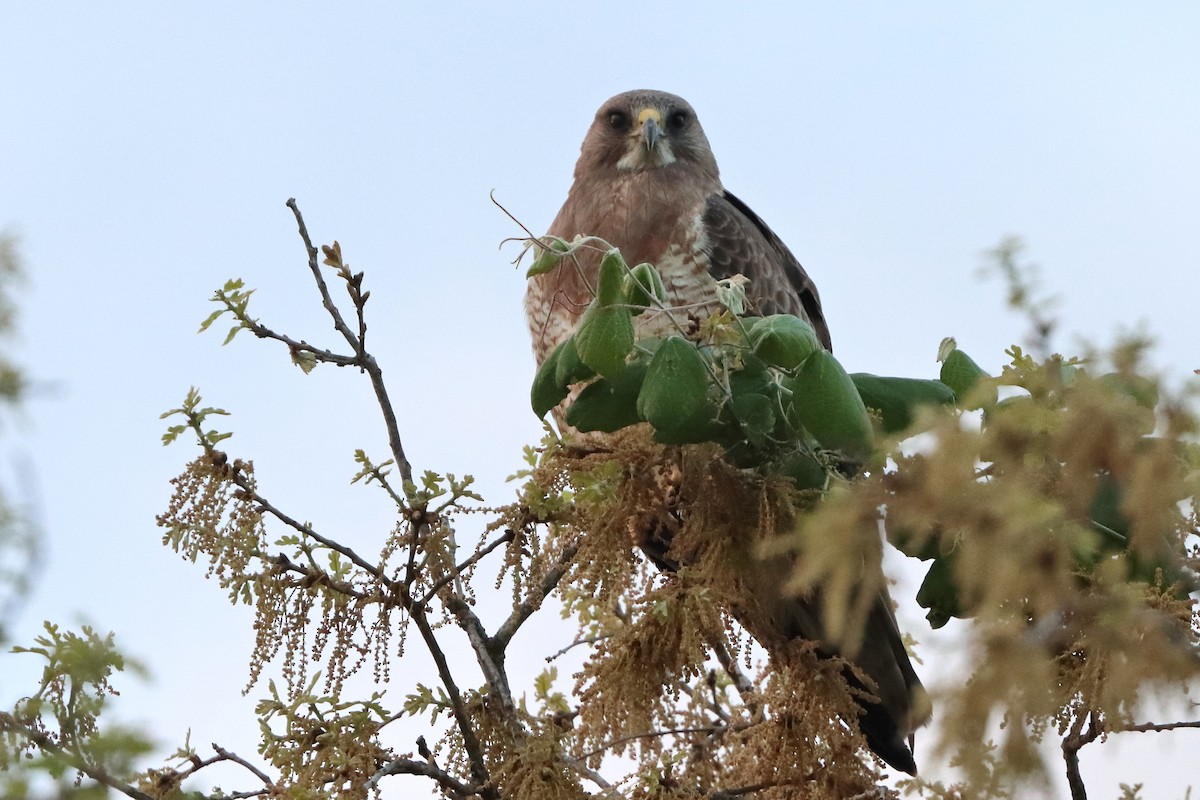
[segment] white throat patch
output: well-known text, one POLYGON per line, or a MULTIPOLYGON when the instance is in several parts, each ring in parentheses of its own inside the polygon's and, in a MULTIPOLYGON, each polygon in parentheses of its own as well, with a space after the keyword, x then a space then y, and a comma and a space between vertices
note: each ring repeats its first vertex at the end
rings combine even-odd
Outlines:
POLYGON ((666 166, 676 161, 670 142, 665 138, 659 141, 653 149, 648 149, 639 136, 631 148, 617 163, 618 170, 632 170, 640 168, 666 166))

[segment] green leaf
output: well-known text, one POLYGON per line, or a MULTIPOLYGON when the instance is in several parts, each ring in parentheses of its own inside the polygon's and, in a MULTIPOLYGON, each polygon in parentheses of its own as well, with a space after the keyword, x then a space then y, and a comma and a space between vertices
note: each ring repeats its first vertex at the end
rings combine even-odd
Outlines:
POLYGON ((625 279, 629 271, 627 264, 617 248, 611 248, 604 256, 599 267, 598 282, 594 303, 602 307, 625 303, 625 294, 623 290, 625 279))
POLYGON ((813 328, 810 324, 796 316, 780 314, 766 317, 759 320, 750 328, 748 335, 754 353, 769 364, 788 370, 795 369, 811 355, 822 348, 813 328))
POLYGON ((666 291, 660 275, 652 265, 647 263, 641 263, 624 276, 622 288, 626 303, 637 308, 633 313, 638 314, 647 307, 656 307, 666 301, 666 291))
POLYGON ((921 586, 918 590, 916 597, 918 604, 928 610, 926 616, 932 628, 941 628, 951 618, 965 616, 958 594, 958 590, 953 578, 953 559, 949 556, 936 558, 932 563, 921 586))
POLYGON ((853 459, 860 460, 867 458, 874 449, 873 431, 865 406, 852 380, 837 360, 825 350, 817 350, 801 365, 795 376, 785 379, 785 386, 792 392, 791 405, 793 420, 796 425, 807 430, 823 448, 836 450, 853 459))
POLYGON ((557 365, 554 375, 555 382, 561 387, 568 388, 573 384, 592 378, 597 372, 586 364, 580 359, 574 336, 572 336, 559 345, 556 349, 558 356, 557 365))
MULTIPOLYGON (((552 351, 550 355, 541 363, 535 375, 530 394, 531 405, 535 414, 541 418, 569 395, 569 383, 557 381, 558 367, 565 348, 569 345, 574 353, 573 343, 571 339, 567 339, 552 351)), ((574 357, 578 361, 577 352, 574 357)))
POLYGON ((805 490, 814 489, 823 489, 827 481, 827 473, 825 468, 818 459, 810 453, 799 450, 780 460, 772 471, 791 478, 797 489, 805 490))
MULTIPOLYGON (((961 406, 965 402, 972 389, 982 380, 991 377, 961 350, 954 349, 943 357, 939 379, 953 390, 961 406)), ((977 408, 994 403, 996 398, 996 391, 994 385, 987 394, 969 406, 962 406, 968 408, 977 408)))
POLYGON ((544 236, 540 242, 533 245, 539 252, 537 257, 526 273, 527 278, 551 272, 556 267, 564 254, 570 250, 570 244, 560 237, 550 236, 544 236))
POLYGON ((567 409, 566 422, 579 431, 594 431, 611 432, 641 422, 638 412, 638 399, 647 370, 646 365, 634 363, 613 378, 600 378, 585 387, 567 409))
POLYGON ((203 332, 208 329, 215 320, 228 311, 228 308, 222 308, 213 312, 202 322, 198 332, 203 332))
POLYGON ((762 445, 767 437, 774 431, 776 424, 776 409, 778 405, 778 387, 765 369, 756 369, 756 365, 751 365, 749 369, 740 370, 730 375, 731 409, 747 439, 754 445, 762 445))
POLYGON ((906 555, 923 561, 938 558, 941 554, 941 543, 938 536, 930 536, 919 541, 911 530, 902 526, 889 526, 888 540, 898 549, 906 555))
POLYGON ((883 428, 888 434, 904 430, 911 425, 916 408, 921 405, 946 405, 955 403, 955 394, 951 388, 939 380, 931 380, 878 376, 865 373, 855 373, 850 376, 866 406, 878 411, 882 417, 883 428))
POLYGON ((606 377, 613 377, 625 367, 625 359, 634 346, 634 331, 631 311, 622 306, 592 304, 587 309, 573 338, 580 359, 589 367, 606 377))
POLYGON ((695 422, 707 422, 709 376, 703 358, 693 345, 680 336, 670 336, 660 345, 650 362, 643 387, 637 401, 637 410, 641 417, 657 429, 668 430, 691 427, 695 422))

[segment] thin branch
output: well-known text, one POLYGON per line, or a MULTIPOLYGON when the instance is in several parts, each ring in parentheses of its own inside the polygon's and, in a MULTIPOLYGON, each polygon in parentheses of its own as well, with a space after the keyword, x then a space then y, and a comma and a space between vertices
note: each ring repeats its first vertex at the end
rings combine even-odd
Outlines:
POLYGON ((505 649, 522 624, 533 614, 549 594, 553 592, 568 570, 581 544, 578 539, 567 546, 559 556, 557 564, 543 576, 532 596, 526 598, 517 606, 492 638, 492 646, 501 650, 505 649))
POLYGON ((307 250, 309 266, 321 295, 324 307, 333 320, 335 328, 358 354, 360 352, 360 342, 345 322, 332 298, 320 269, 318 258, 320 253, 312 243, 301 213, 294 198, 289 198, 286 204, 292 211, 297 222, 300 234, 307 250))
POLYGON ((402 774, 419 775, 431 778, 438 783, 442 789, 458 797, 468 797, 480 794, 479 787, 461 782, 448 773, 433 764, 406 758, 400 758, 390 761, 377 771, 365 784, 365 789, 374 789, 383 778, 392 775, 402 774))
POLYGON ((609 635, 598 635, 596 636, 579 638, 550 655, 545 657, 545 662, 550 663, 568 652, 578 646, 585 645, 595 644, 610 638, 609 635))
POLYGON ((758 703, 749 700, 756 692, 756 688, 750 679, 741 669, 737 661, 729 651, 724 641, 718 636, 713 636, 708 643, 718 661, 728 676, 746 704, 746 707, 752 717, 758 713, 758 703))
POLYGON ((266 786, 270 787, 274 786, 274 782, 261 770, 252 764, 236 754, 221 747, 215 743, 210 744, 215 752, 224 760, 229 760, 242 766, 261 780, 266 786))
POLYGON ((336 541, 320 535, 310 526, 298 521, 273 505, 254 488, 240 470, 234 470, 231 479, 260 509, 301 534, 316 541, 322 545, 341 554, 390 588, 392 583, 376 565, 372 564, 358 554, 352 549, 336 541))
POLYGON ((729 730, 728 726, 721 725, 717 726, 692 727, 668 729, 625 735, 609 741, 579 756, 579 760, 584 761, 613 747, 634 740, 684 734, 703 733, 710 735, 717 735, 729 730))
POLYGON ((439 590, 447 585, 476 563, 502 545, 512 541, 515 535, 510 529, 496 540, 478 551, 455 567, 454 570, 433 584, 430 588, 417 602, 425 605, 434 598, 439 590))
POLYGON ((119 780, 101 767, 87 763, 82 756, 63 748, 52 740, 48 735, 27 726, 8 713, 0 712, 0 731, 14 732, 28 740, 44 752, 50 753, 66 762, 71 768, 99 783, 136 800, 154 800, 151 796, 142 792, 133 786, 119 780))
POLYGON ((1066 775, 1071 794, 1071 800, 1087 800, 1086 787, 1081 776, 1078 753, 1080 749, 1098 738, 1102 729, 1095 712, 1079 713, 1074 720, 1070 729, 1062 744, 1062 749, 1066 770, 1066 775), (1089 723, 1087 731, 1083 731, 1085 720, 1089 723))
MULTIPOLYGON (((317 581, 339 593, 367 602, 382 602, 380 595, 365 592, 357 589, 347 582, 333 579, 326 573, 322 571, 315 571, 291 560, 284 554, 280 553, 269 557, 264 555, 260 556, 282 571, 295 573, 308 581, 317 581)), ((306 585, 297 580, 287 585, 292 586, 306 585)))
POLYGON ((259 338, 277 341, 286 345, 290 351, 305 352, 312 354, 317 361, 343 367, 359 366, 359 359, 355 356, 347 356, 338 354, 331 351, 313 346, 302 340, 296 340, 284 334, 278 333, 244 314, 240 314, 231 307, 230 310, 236 315, 239 322, 259 338))
POLYGON ((1109 731, 1112 733, 1129 732, 1165 732, 1173 730, 1191 728, 1196 729, 1200 729, 1200 720, 1194 721, 1186 721, 1171 723, 1145 723, 1123 727, 1109 731))
MULTIPOLYGON (((410 617, 417 627, 437 667, 441 681, 451 702, 452 710, 469 761, 473 779, 481 787, 485 787, 489 779, 481 745, 468 714, 459 689, 450 670, 446 657, 434 633, 426 615, 425 607, 413 605, 410 598, 405 597, 409 609, 410 617)), ((494 790, 482 789, 478 792, 487 797, 496 796, 494 790)))
POLYGON ((405 454, 399 432, 396 415, 383 380, 382 371, 375 359, 363 349, 362 340, 349 328, 332 299, 320 269, 317 249, 313 246, 301 213, 294 198, 290 198, 286 205, 292 210, 308 256, 308 263, 318 287, 324 306, 333 320, 335 328, 354 349, 357 357, 356 364, 366 371, 371 381, 387 429, 390 449, 404 482, 408 484, 412 482, 412 467, 405 454))
POLYGON ((613 788, 612 784, 596 771, 589 768, 580 760, 572 759, 565 759, 568 766, 583 777, 592 782, 602 789, 609 790, 613 788))

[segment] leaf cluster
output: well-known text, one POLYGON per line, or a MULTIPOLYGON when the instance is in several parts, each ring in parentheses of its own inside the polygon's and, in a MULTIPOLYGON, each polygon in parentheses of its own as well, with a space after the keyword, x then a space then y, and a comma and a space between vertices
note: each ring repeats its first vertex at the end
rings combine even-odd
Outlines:
MULTIPOLYGON (((741 303, 726 297, 727 309, 689 326, 671 316, 675 312, 664 305, 661 276, 647 263, 630 269, 616 249, 608 250, 600 264, 596 293, 574 333, 558 345, 539 367, 530 393, 534 413, 543 416, 571 396, 563 419, 578 432, 612 432, 643 422, 650 424, 656 441, 669 444, 712 442, 722 445, 735 464, 762 467, 793 476, 800 488, 822 488, 837 468, 866 462, 875 450, 875 432, 868 406, 878 415, 885 433, 905 429, 920 405, 954 403, 954 391, 940 381, 848 374, 838 361, 821 346, 809 322, 792 315, 752 317, 741 314, 741 303), (667 336, 637 336, 635 317, 643 313, 668 315, 675 327, 667 336)), ((534 269, 550 268, 541 261, 558 250, 549 248, 534 269)))

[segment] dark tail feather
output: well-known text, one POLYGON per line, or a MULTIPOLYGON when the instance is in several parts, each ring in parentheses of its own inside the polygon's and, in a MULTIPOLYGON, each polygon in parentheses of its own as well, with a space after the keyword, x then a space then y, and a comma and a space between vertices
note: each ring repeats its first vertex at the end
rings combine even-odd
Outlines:
POLYGON ((895 719, 878 703, 863 703, 863 713, 857 722, 871 750, 891 767, 911 775, 917 775, 917 767, 912 753, 897 727, 895 719))

